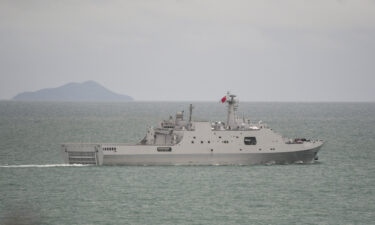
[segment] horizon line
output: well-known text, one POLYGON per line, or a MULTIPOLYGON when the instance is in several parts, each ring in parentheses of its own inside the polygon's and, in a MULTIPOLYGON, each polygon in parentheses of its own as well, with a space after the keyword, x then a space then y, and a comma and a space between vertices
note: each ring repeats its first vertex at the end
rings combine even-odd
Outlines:
MULTIPOLYGON (((76 101, 54 100, 26 100, 4 99, 0 99, 0 101, 19 102, 53 102, 57 103, 62 102, 70 102, 74 103, 77 102, 77 103, 81 102, 94 103, 94 102, 99 103, 119 103, 140 102, 174 102, 196 102, 201 103, 208 102, 212 103, 214 102, 221 103, 220 99, 215 101, 213 100, 136 100, 136 99, 128 101, 82 101, 78 100, 76 101)), ((238 102, 251 103, 375 103, 375 100, 243 100, 238 102)))

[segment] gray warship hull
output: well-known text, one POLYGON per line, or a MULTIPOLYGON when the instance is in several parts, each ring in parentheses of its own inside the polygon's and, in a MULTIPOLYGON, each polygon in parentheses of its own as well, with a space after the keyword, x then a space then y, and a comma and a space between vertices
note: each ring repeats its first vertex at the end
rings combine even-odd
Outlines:
POLYGON ((293 152, 275 153, 250 153, 228 154, 186 154, 162 156, 160 155, 133 155, 111 156, 105 156, 103 160, 103 165, 152 165, 156 166, 161 165, 251 165, 266 164, 264 165, 273 164, 284 164, 307 163, 311 163, 315 161, 317 153, 320 147, 309 150, 293 152))
POLYGON ((241 165, 274 164, 310 163, 317 159, 317 155, 323 143, 322 141, 307 141, 299 143, 289 143, 279 135, 268 128, 250 131, 218 131, 212 130, 210 124, 206 122, 194 122, 194 130, 188 131, 180 131, 183 138, 178 144, 172 145, 149 145, 135 144, 135 145, 116 143, 85 143, 87 144, 72 143, 62 144, 61 148, 65 163, 75 164, 114 165, 241 165), (253 137, 257 139, 257 143, 251 144, 247 144, 243 141, 248 137, 253 137))
POLYGON ((213 123, 207 122, 192 122, 191 117, 193 108, 190 104, 190 114, 188 122, 183 119, 183 112, 177 112, 176 118, 162 121, 160 128, 149 128, 143 140, 137 144, 109 143, 66 143, 61 145, 61 150, 65 163, 74 164, 115 165, 239 165, 272 164, 309 163, 317 159, 318 152, 324 142, 320 140, 308 140, 304 138, 286 139, 261 122, 253 123, 248 120, 237 118, 236 113, 238 105, 234 95, 229 95, 230 101, 223 97, 222 102, 228 103, 227 124, 219 121, 213 123))
MULTIPOLYGON (((63 148, 63 152, 65 163, 76 164, 110 165, 151 165, 149 166, 158 165, 246 165, 269 164, 284 164, 307 163, 311 163, 315 161, 321 146, 306 150, 291 151, 283 152, 267 152, 263 153, 257 152, 220 153, 176 153, 136 154, 103 154, 100 144, 65 144, 63 148)), ((121 149, 121 144, 117 146, 121 149)))

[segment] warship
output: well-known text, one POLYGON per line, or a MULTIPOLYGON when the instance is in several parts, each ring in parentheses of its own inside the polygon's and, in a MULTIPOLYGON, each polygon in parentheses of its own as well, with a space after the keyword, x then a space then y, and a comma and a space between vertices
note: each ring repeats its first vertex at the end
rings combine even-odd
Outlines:
POLYGON ((175 118, 171 117, 166 120, 161 121, 159 128, 149 127, 144 138, 138 144, 114 143, 61 143, 61 151, 66 164, 118 165, 243 165, 266 164, 278 164, 311 163, 318 159, 318 152, 323 144, 323 140, 312 140, 304 138, 284 138, 261 121, 254 123, 246 119, 237 117, 238 101, 235 95, 229 93, 220 100, 227 105, 227 118, 226 123, 218 121, 210 122, 192 121, 193 107, 190 103, 188 120, 184 120, 184 112, 177 112, 175 118))

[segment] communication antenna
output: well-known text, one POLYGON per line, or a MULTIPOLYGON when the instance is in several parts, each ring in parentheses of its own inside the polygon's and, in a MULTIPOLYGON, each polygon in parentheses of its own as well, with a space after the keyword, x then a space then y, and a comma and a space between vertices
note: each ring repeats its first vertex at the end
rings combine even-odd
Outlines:
POLYGON ((194 108, 192 104, 190 104, 189 109, 189 128, 191 128, 192 114, 193 108, 194 108))

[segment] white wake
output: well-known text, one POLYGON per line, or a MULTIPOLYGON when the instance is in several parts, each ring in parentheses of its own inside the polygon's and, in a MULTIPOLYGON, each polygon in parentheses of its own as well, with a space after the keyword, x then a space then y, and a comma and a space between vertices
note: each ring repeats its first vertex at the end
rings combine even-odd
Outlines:
POLYGON ((0 165, 0 168, 39 168, 56 167, 77 167, 88 166, 90 165, 76 164, 49 164, 39 165, 31 164, 29 165, 0 165))

